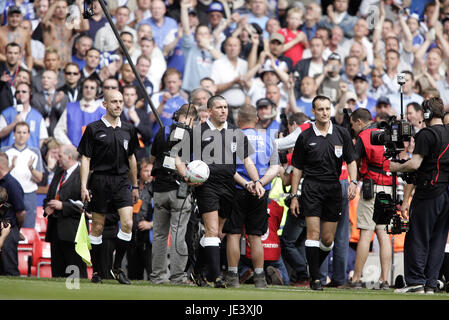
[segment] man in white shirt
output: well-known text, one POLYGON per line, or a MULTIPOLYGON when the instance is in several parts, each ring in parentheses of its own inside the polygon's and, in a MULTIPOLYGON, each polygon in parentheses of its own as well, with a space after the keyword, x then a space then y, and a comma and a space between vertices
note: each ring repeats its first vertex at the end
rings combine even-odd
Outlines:
POLYGON ((107 111, 95 100, 95 98, 98 92, 99 84, 95 79, 88 78, 83 81, 82 88, 82 94, 83 98, 79 101, 68 103, 66 109, 62 114, 54 130, 54 137, 62 144, 71 144, 77 147, 84 131, 84 129, 89 123, 100 119, 107 111))
POLYGON ((9 159, 9 165, 11 169, 10 173, 20 184, 24 192, 24 202, 26 213, 25 221, 23 227, 26 228, 35 228, 37 199, 36 192, 38 188, 38 183, 42 180, 43 174, 43 168, 41 154, 39 148, 27 147, 27 142, 30 137, 30 130, 29 125, 23 121, 16 124, 14 130, 15 143, 11 146, 4 147, 0 150, 7 154, 9 159))

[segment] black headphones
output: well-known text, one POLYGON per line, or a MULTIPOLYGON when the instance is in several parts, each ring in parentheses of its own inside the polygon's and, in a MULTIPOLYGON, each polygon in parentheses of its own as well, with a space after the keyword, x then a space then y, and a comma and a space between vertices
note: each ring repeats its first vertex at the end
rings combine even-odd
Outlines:
POLYGON ((432 119, 434 114, 432 109, 429 103, 429 100, 425 100, 422 104, 423 117, 425 121, 429 121, 432 119))

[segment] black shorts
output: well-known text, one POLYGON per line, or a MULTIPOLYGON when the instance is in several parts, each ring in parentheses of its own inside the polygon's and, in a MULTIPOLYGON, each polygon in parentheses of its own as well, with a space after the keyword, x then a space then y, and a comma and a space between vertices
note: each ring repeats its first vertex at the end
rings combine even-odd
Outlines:
POLYGON ((267 201, 269 192, 265 192, 264 196, 260 200, 245 190, 237 189, 232 214, 226 222, 223 228, 223 233, 236 234, 241 234, 245 233, 251 235, 262 236, 267 232, 268 225, 267 201))
POLYGON ((131 184, 127 175, 117 176, 98 174, 93 173, 89 179, 88 188, 91 192, 92 196, 88 208, 89 212, 102 213, 113 213, 124 207, 133 206, 133 201, 132 197, 131 184))
POLYGON ((218 211, 220 217, 224 218, 228 218, 232 211, 232 205, 234 200, 235 194, 235 183, 232 178, 232 184, 230 180, 228 183, 220 182, 222 183, 210 181, 209 180, 201 186, 195 188, 194 194, 197 200, 198 205, 199 213, 202 214, 214 211, 218 211))
POLYGON ((336 222, 340 221, 342 197, 341 185, 339 181, 333 182, 323 182, 311 179, 304 179, 302 186, 300 200, 300 211, 305 217, 316 216, 321 218, 323 221, 336 222))

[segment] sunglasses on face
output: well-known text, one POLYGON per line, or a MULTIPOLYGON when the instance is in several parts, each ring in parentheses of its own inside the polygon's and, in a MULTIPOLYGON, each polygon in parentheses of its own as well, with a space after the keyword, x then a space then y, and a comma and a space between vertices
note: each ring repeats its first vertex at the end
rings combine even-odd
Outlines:
POLYGON ((117 89, 117 87, 113 86, 105 86, 102 88, 108 90, 113 89, 117 89))
POLYGON ((78 75, 79 75, 79 72, 65 72, 66 75, 75 75, 73 76, 78 75))

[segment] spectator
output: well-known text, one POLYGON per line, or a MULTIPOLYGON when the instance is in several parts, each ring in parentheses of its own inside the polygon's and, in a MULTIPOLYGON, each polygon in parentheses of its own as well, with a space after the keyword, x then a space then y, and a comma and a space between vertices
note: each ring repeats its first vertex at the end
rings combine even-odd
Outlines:
MULTIPOLYGON (((266 29, 266 25, 269 19, 267 1, 265 0, 250 0, 249 3, 249 8, 250 12, 248 15, 248 22, 249 24, 256 23, 262 30, 266 29)), ((263 32, 263 37, 264 39, 268 39, 269 35, 266 31, 263 32)))
POLYGON ((437 86, 441 99, 442 99, 445 106, 445 111, 448 111, 449 109, 449 73, 446 69, 445 74, 445 78, 437 82, 437 86))
POLYGON ((7 154, 3 152, 0 152, 0 186, 6 189, 8 196, 8 201, 12 206, 5 215, 5 219, 8 219, 11 223, 10 234, 5 240, 1 249, 0 262, 0 274, 8 276, 19 276, 20 274, 18 268, 18 246, 20 235, 20 229, 23 225, 25 220, 26 214, 24 203, 24 196, 23 190, 20 184, 10 173, 8 158, 7 154))
POLYGON ((374 99, 378 99, 379 97, 387 95, 389 91, 388 89, 383 82, 382 77, 383 79, 383 70, 379 68, 374 68, 371 72, 371 80, 370 87, 367 94, 370 97, 374 99))
POLYGON ((274 34, 278 33, 278 31, 282 28, 278 19, 274 17, 270 17, 272 18, 269 18, 266 24, 265 31, 268 33, 269 37, 269 38, 274 34))
POLYGON ((93 40, 95 39, 97 31, 101 28, 108 22, 106 18, 103 14, 103 11, 100 4, 98 0, 93 0, 92 3, 92 7, 93 15, 89 20, 89 27, 87 31, 86 32, 89 37, 93 40))
MULTIPOLYGON (((57 0, 52 3, 42 20, 43 30, 43 42, 46 47, 52 47, 56 49, 60 56, 62 64, 62 66, 71 61, 72 53, 72 42, 77 31, 81 32, 89 30, 89 23, 87 19, 80 19, 79 25, 74 24, 72 29, 66 27, 68 5, 65 0, 57 0)), ((80 12, 83 12, 83 8, 77 2, 80 12)))
MULTIPOLYGON (((8 8, 7 19, 7 25, 0 27, 0 48, 1 48, 5 48, 8 43, 13 42, 18 44, 23 50, 25 61, 27 68, 31 70, 33 67, 33 59, 31 51, 31 36, 24 30, 20 28, 20 24, 23 18, 21 8, 14 5, 8 8)), ((5 61, 5 50, 1 49, 0 54, 0 61, 5 61)))
POLYGON ((346 56, 344 60, 344 73, 342 74, 342 78, 347 84, 347 90, 350 91, 354 92, 355 91, 353 82, 354 78, 360 71, 360 62, 358 58, 354 56, 346 56))
POLYGON ((248 70, 248 63, 239 57, 241 47, 240 40, 234 37, 230 37, 226 39, 224 46, 226 54, 213 62, 210 76, 214 81, 217 86, 217 93, 223 96, 228 103, 232 111, 232 115, 228 115, 235 121, 239 107, 245 104, 244 81, 244 76, 248 70))
POLYGON ((42 155, 44 172, 43 173, 43 178, 39 186, 47 186, 51 183, 54 173, 58 166, 59 150, 61 146, 55 138, 51 137, 44 141, 40 150, 42 155))
MULTIPOLYGON (((414 102, 420 104, 424 101, 423 97, 413 92, 414 77, 412 72, 406 71, 402 71, 405 75, 405 79, 406 81, 404 85, 402 85, 403 99, 403 107, 406 107, 409 103, 414 102)), ((391 93, 388 97, 393 107, 396 114, 399 115, 401 114, 401 98, 400 94, 395 92, 396 93, 391 93)), ((403 108, 402 112, 403 114, 407 111, 403 108)))
POLYGON ((90 123, 99 119, 105 114, 105 110, 98 103, 95 99, 97 94, 99 91, 99 83, 96 79, 88 78, 82 82, 82 99, 79 101, 68 103, 66 108, 58 121, 54 130, 54 137, 62 144, 71 144, 75 146, 79 144, 85 126, 86 126, 90 123))
MULTIPOLYGON (((30 45, 32 58, 33 68, 37 69, 38 68, 43 68, 44 66, 43 61, 45 54, 45 48, 44 44, 40 41, 30 38, 30 45)), ((30 20, 22 20, 20 24, 20 28, 22 29, 31 37, 33 32, 32 31, 32 25, 30 20)))
POLYGON ((153 31, 154 40, 157 46, 162 50, 163 46, 164 40, 169 33, 170 33, 172 29, 176 29, 178 28, 177 24, 175 20, 169 17, 165 16, 166 8, 164 2, 160 0, 153 0, 150 7, 152 18, 148 18, 141 21, 141 24, 149 24, 153 31))
MULTIPOLYGON (((333 53, 329 47, 330 43, 331 36, 331 32, 329 29, 322 27, 318 27, 316 30, 315 35, 316 37, 321 39, 323 40, 324 48, 322 55, 323 61, 327 61, 328 57, 333 53)), ((304 50, 302 58, 305 59, 305 58, 309 58, 311 57, 311 53, 310 48, 308 48, 304 50)))
POLYGON ((274 139, 277 135, 280 129, 280 123, 276 119, 277 107, 272 100, 265 98, 257 100, 256 104, 258 121, 256 127, 258 129, 265 129, 267 133, 274 139))
MULTIPOLYGON (((102 53, 107 52, 111 53, 115 51, 119 48, 119 44, 114 34, 110 25, 106 23, 106 25, 99 29, 95 37, 94 43, 94 47, 102 52, 102 53)), ((130 8, 123 6, 116 9, 115 16, 116 20, 115 25, 119 33, 126 31, 132 34, 134 39, 136 39, 137 35, 135 30, 127 25, 130 12, 130 8)))
POLYGON ((345 57, 344 53, 345 55, 346 48, 344 44, 344 34, 342 29, 338 26, 334 26, 331 30, 331 37, 329 43, 329 48, 332 52, 340 54, 340 56, 345 57))
POLYGON ((122 122, 128 122, 132 124, 136 128, 138 136, 141 149, 138 150, 136 156, 137 161, 145 157, 148 158, 147 150, 145 149, 149 147, 150 140, 152 137, 152 124, 148 112, 143 108, 136 108, 137 97, 138 99, 136 87, 132 85, 128 85, 123 88, 124 107, 120 118, 122 122))
POLYGON ((382 96, 377 99, 376 108, 376 118, 378 114, 379 115, 386 115, 391 116, 395 115, 395 112, 388 97, 386 96, 382 96))
POLYGON ((293 66, 296 66, 298 62, 302 59, 303 51, 308 46, 307 37, 299 28, 301 26, 302 22, 303 13, 301 9, 297 8, 293 8, 288 11, 287 16, 287 27, 280 30, 278 32, 283 35, 285 39, 283 49, 284 55, 288 57, 292 60, 293 66))
POLYGON ((133 21, 129 24, 130 26, 135 28, 135 26, 140 24, 142 20, 147 19, 151 17, 151 13, 150 9, 151 5, 151 0, 137 0, 137 7, 131 14, 131 19, 133 19, 133 21))
POLYGON ((317 89, 315 79, 311 77, 307 76, 302 79, 301 84, 301 88, 302 96, 296 100, 296 105, 300 111, 307 115, 307 117, 313 120, 314 116, 312 112, 312 102, 313 98, 317 95, 317 89))
MULTIPOLYGON (((124 31, 120 32, 120 37, 131 58, 132 61, 135 62, 135 59, 132 58, 136 56, 136 52, 138 51, 135 41, 137 34, 135 36, 131 33, 127 31, 124 31)), ((128 62, 125 54, 121 47, 118 47, 118 49, 117 53, 122 57, 122 61, 123 63, 127 63, 128 62)))
POLYGON ((185 72, 183 78, 183 90, 190 91, 199 86, 199 79, 210 76, 213 62, 217 58, 221 57, 221 53, 211 45, 211 37, 209 28, 204 25, 200 25, 195 29, 195 33, 193 36, 189 25, 187 14, 189 5, 182 1, 181 6, 181 20, 183 31, 182 46, 185 58, 185 72))
POLYGON ((80 86, 81 72, 78 64, 72 62, 65 65, 64 71, 65 79, 65 84, 56 90, 61 91, 68 97, 68 102, 73 102, 81 100, 81 90, 80 86))
POLYGON ((81 80, 83 80, 89 78, 93 78, 99 81, 100 81, 99 69, 100 61, 100 55, 101 55, 100 51, 94 48, 90 48, 92 49, 87 50, 85 58, 86 63, 84 68, 81 69, 81 80))
POLYGON ((338 102, 341 96, 341 86, 343 81, 340 75, 341 67, 341 56, 337 53, 332 53, 329 57, 327 61, 322 74, 318 75, 315 79, 318 89, 317 93, 329 97, 334 105, 338 102))
POLYGON ((215 48, 217 49, 221 48, 223 41, 227 38, 223 32, 224 29, 227 25, 225 17, 226 16, 225 12, 225 8, 223 4, 225 2, 212 1, 207 9, 208 21, 208 26, 210 30, 210 34, 214 36, 214 40, 215 48))
POLYGON ((87 272, 86 265, 79 254, 75 250, 75 239, 80 221, 80 215, 85 213, 72 201, 81 201, 80 169, 78 159, 79 155, 74 146, 70 145, 65 145, 60 148, 59 155, 59 167, 54 176, 48 190, 44 203, 44 210, 48 217, 48 223, 45 240, 51 243, 51 261, 52 277, 65 277, 70 276, 66 272, 68 266, 74 265, 78 267, 79 278, 87 278, 87 272))
POLYGON ((269 47, 269 51, 276 61, 281 61, 286 63, 288 68, 287 72, 289 73, 292 72, 293 66, 293 62, 290 58, 285 56, 283 52, 283 45, 285 41, 285 39, 283 35, 277 32, 275 33, 274 33, 270 36, 268 45, 269 47))
MULTIPOLYGON (((372 42, 368 39, 369 31, 368 22, 363 18, 359 18, 354 25, 353 30, 353 34, 354 36, 350 39, 343 42, 344 47, 348 49, 355 43, 359 43, 363 48, 365 53, 364 56, 366 57, 368 65, 372 65, 374 61, 373 46, 372 42)), ((349 52, 345 52, 344 56, 348 56, 349 52)))
MULTIPOLYGON (((148 71, 150 67, 151 63, 151 59, 143 55, 142 55, 137 59, 136 68, 136 69, 144 85, 146 91, 150 99, 153 93, 153 88, 154 88, 152 83, 147 77, 148 71)), ((142 90, 139 84, 137 79, 134 79, 134 80, 132 84, 136 87, 138 96, 138 100, 144 99, 144 94, 145 94, 142 90)), ((145 100, 145 105, 147 105, 147 103, 145 100)))
POLYGON ((327 15, 322 17, 319 25, 326 27, 330 29, 337 25, 342 29, 344 33, 344 37, 351 40, 354 36, 353 29, 354 31, 354 26, 357 20, 357 18, 348 14, 348 8, 349 0, 334 0, 332 4, 327 7, 327 15))
POLYGON ((92 49, 93 39, 91 38, 86 34, 82 34, 75 39, 75 54, 72 55, 72 59, 71 60, 72 62, 77 64, 79 68, 80 69, 84 68, 86 64, 85 58, 87 52, 91 47, 92 49))
POLYGON ((354 84, 355 92, 357 96, 357 102, 356 109, 359 108, 364 108, 368 110, 372 114, 375 116, 376 100, 372 98, 367 96, 367 94, 369 86, 368 80, 364 74, 360 73, 354 77, 354 84))
POLYGON ((153 189, 151 172, 153 167, 148 158, 144 158, 139 163, 138 181, 139 185, 139 200, 133 208, 133 226, 131 244, 127 251, 128 273, 129 280, 144 280, 144 270, 149 278, 152 271, 151 259, 152 251, 153 227, 153 189))
POLYGON ((36 215, 37 197, 36 192, 43 176, 43 168, 41 154, 39 148, 27 147, 27 143, 30 137, 30 126, 24 121, 18 122, 14 128, 14 136, 15 140, 13 146, 2 147, 2 152, 5 152, 8 156, 11 175, 20 183, 24 192, 24 204, 26 212, 26 217, 23 226, 25 228, 35 228, 36 215))
POLYGON ((206 89, 205 89, 201 87, 194 89, 190 94, 190 101, 195 105, 200 107, 205 106, 207 106, 207 103, 208 99, 212 97, 212 93, 206 89))
MULTIPOLYGON (((179 107, 187 102, 187 97, 183 97, 181 90, 182 80, 180 72, 175 69, 169 68, 164 74, 162 79, 163 85, 162 90, 152 96, 152 102, 164 126, 169 126, 173 123, 172 117, 175 111, 179 109, 179 107)), ((160 127, 152 111, 150 114, 150 118, 153 123, 153 137, 160 128, 160 127)))
POLYGON ((214 81, 214 80, 209 77, 205 77, 200 80, 200 85, 205 89, 211 92, 212 96, 216 95, 217 89, 217 87, 214 81))
POLYGON ((63 72, 61 68, 61 63, 60 56, 58 52, 55 48, 49 47, 46 50, 44 58, 44 64, 45 68, 32 78, 31 85, 32 85, 33 93, 38 92, 43 92, 42 83, 42 76, 44 71, 49 70, 54 71, 57 75, 57 88, 65 84, 65 80, 63 72))
POLYGON ((304 16, 304 23, 301 28, 301 31, 305 33, 308 41, 312 40, 315 36, 317 30, 318 24, 322 17, 322 12, 321 7, 318 3, 310 2, 306 7, 306 12, 304 16))
POLYGON ((40 112, 34 108, 32 108, 30 104, 31 90, 31 86, 26 83, 21 83, 17 85, 16 94, 16 100, 22 104, 16 104, 5 109, 0 116, 0 139, 1 137, 0 145, 1 147, 12 146, 14 142, 14 135, 12 132, 18 122, 25 121, 28 123, 30 130, 30 138, 28 141, 28 146, 39 149, 44 140, 48 138, 48 134, 45 122, 40 112))
POLYGON ((122 91, 123 87, 127 85, 132 85, 136 77, 129 63, 123 63, 120 70, 119 79, 120 91, 122 91))
POLYGON ((30 20, 32 24, 32 30, 35 31, 38 26, 41 22, 42 19, 45 15, 49 8, 49 1, 47 0, 36 0, 38 1, 34 1, 34 4, 35 18, 30 20))
POLYGON ((142 38, 139 43, 141 48, 141 54, 151 59, 151 64, 147 74, 148 79, 152 82, 155 92, 158 92, 160 89, 161 79, 163 75, 167 68, 166 62, 161 50, 155 45, 154 38, 142 38))
POLYGON ((13 96, 15 88, 14 86, 17 85, 17 78, 19 71, 20 62, 21 48, 17 43, 12 42, 7 45, 5 49, 6 55, 6 62, 0 62, 0 76, 1 74, 0 83, 1 93, 2 99, 0 99, 0 109, 3 110, 7 107, 13 104, 13 96))
POLYGON ((300 60, 293 70, 298 73, 295 84, 295 96, 299 98, 302 94, 300 89, 302 80, 305 76, 314 77, 323 73, 325 63, 322 56, 324 49, 324 44, 322 39, 315 37, 310 42, 310 47, 312 56, 311 58, 300 60))
POLYGON ((56 90, 57 82, 57 76, 55 72, 51 70, 45 70, 42 76, 42 82, 43 92, 38 92, 34 94, 31 100, 31 105, 41 113, 46 124, 47 129, 50 136, 52 136, 54 128, 62 113, 65 110, 68 99, 64 92, 56 90))

